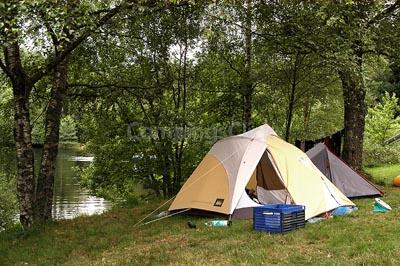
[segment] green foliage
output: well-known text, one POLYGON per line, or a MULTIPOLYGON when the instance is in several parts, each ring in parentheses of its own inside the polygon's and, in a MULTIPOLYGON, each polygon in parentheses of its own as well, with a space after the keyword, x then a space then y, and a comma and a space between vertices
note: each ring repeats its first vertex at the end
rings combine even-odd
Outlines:
POLYGON ((74 119, 73 119, 71 115, 67 115, 62 117, 60 127, 60 142, 76 142, 77 140, 76 124, 74 119))
MULTIPOLYGON (((78 140, 77 135, 76 123, 72 116, 70 115, 66 115, 61 118, 59 137, 59 141, 62 143, 68 143, 75 142, 78 140)), ((39 144, 43 143, 44 139, 45 132, 44 123, 44 119, 43 117, 39 117, 36 121, 36 122, 32 130, 32 139, 33 143, 39 144)))
POLYGON ((88 151, 95 155, 94 169, 85 176, 92 175, 91 181, 86 183, 93 191, 115 198, 123 197, 132 198, 134 184, 141 186, 152 194, 167 196, 176 193, 184 178, 189 175, 200 156, 204 154, 204 143, 190 144, 197 139, 185 139, 185 131, 189 132, 192 124, 199 126, 203 117, 198 111, 198 104, 201 104, 201 91, 194 79, 196 69, 192 59, 188 55, 192 50, 194 40, 199 33, 198 10, 183 6, 178 12, 158 13, 137 18, 128 25, 116 25, 126 30, 132 36, 140 35, 140 38, 127 38, 123 35, 117 37, 116 43, 104 42, 100 39, 84 48, 81 52, 86 55, 88 50, 99 47, 102 56, 98 57, 96 53, 91 53, 98 72, 108 73, 107 79, 92 72, 93 63, 87 60, 73 66, 74 77, 81 84, 109 84, 109 87, 93 89, 89 86, 82 86, 76 89, 87 94, 98 93, 101 97, 87 100, 79 98, 71 104, 71 112, 80 120, 77 126, 82 136, 82 140, 88 142, 88 151), (118 67, 110 68, 110 63, 118 67), (120 51, 122 47, 127 50, 120 51))
POLYGON ((336 76, 332 68, 319 60, 315 54, 311 54, 301 55, 299 59, 295 60, 296 56, 289 53, 282 56, 286 59, 278 59, 283 52, 280 52, 275 59, 272 59, 270 64, 272 67, 265 70, 267 78, 256 91, 255 100, 255 110, 261 123, 268 123, 277 131, 280 136, 284 137, 287 125, 291 96, 293 97, 292 116, 292 120, 289 140, 292 142, 297 139, 309 140, 318 139, 338 131, 343 128, 343 99, 341 96, 341 88, 336 76), (267 105, 270 108, 262 108, 267 105))
POLYGON ((381 56, 366 56, 365 59, 364 69, 365 81, 365 85, 367 89, 367 93, 366 98, 367 106, 373 106, 376 104, 375 100, 384 97, 385 93, 389 92, 390 95, 394 94, 398 97, 400 95, 400 91, 395 90, 398 84, 393 83, 395 77, 392 76, 392 72, 390 66, 389 60, 385 57, 381 56))
MULTIPOLYGON (((0 86, 0 146, 11 146, 13 142, 12 130, 13 126, 13 118, 12 109, 13 111, 12 102, 12 91, 6 82, 3 82, 0 86)), ((0 75, 0 80, 2 77, 0 75)), ((1 79, 0 82, 1 84, 1 79)))
MULTIPOLYGON (((22 61, 27 74, 31 74, 80 36, 91 35, 69 55, 68 90, 60 130, 60 142, 80 141, 87 144, 87 150, 95 156, 95 162, 81 173, 82 183, 96 193, 114 201, 137 202, 141 196, 135 188, 139 186, 157 196, 169 196, 176 192, 214 142, 225 135, 241 133, 243 125, 245 85, 251 83, 252 97, 252 119, 255 126, 268 122, 282 138, 287 134, 291 142, 297 139, 317 139, 343 129, 343 95, 337 72, 342 69, 359 70, 357 51, 368 51, 372 56, 362 55, 369 106, 387 90, 396 91, 398 84, 398 19, 389 14, 372 23, 374 16, 387 9, 386 1, 364 2, 350 1, 340 2, 316 1, 306 2, 252 1, 251 51, 247 51, 245 41, 246 7, 241 3, 190 1, 188 6, 182 1, 171 1, 165 9, 165 2, 141 1, 127 8, 124 4, 118 14, 96 31, 96 21, 122 1, 12 1, 1 4, 0 10, 7 15, 1 22, 1 44, 4 46, 17 39, 21 45, 22 61), (248 52, 252 58, 250 66, 246 60, 248 52)), ((381 104, 370 109, 367 117, 365 155, 367 164, 379 162, 396 162, 396 148, 382 147, 383 141, 398 129, 397 106, 394 97, 384 95, 381 104)), ((51 86, 51 74, 35 84, 30 101, 33 143, 43 143, 45 113, 51 86)), ((10 85, 4 79, 0 94, 0 136, 7 141, 12 139, 12 106, 10 85)))
POLYGON ((366 117, 366 131, 365 131, 367 143, 372 143, 376 144, 383 145, 386 140, 394 135, 398 131, 400 130, 400 119, 397 115, 400 110, 400 108, 398 104, 398 100, 395 94, 390 95, 387 91, 379 103, 375 106, 368 109, 368 113, 366 117))
POLYGON ((0 231, 7 229, 11 227, 16 224, 17 207, 17 203, 15 187, 15 183, 13 179, 5 174, 0 170, 0 231))
POLYGON ((382 146, 382 145, 375 143, 371 143, 365 142, 364 146, 363 161, 364 166, 378 166, 384 164, 395 164, 400 162, 400 145, 398 144, 382 146))
POLYGON ((116 206, 131 207, 137 206, 140 201, 139 196, 143 194, 143 190, 141 190, 137 182, 130 180, 126 180, 121 184, 111 180, 110 185, 106 186, 103 182, 101 186, 95 183, 99 181, 95 177, 100 174, 99 167, 95 167, 100 163, 91 163, 88 167, 80 168, 76 169, 76 172, 79 176, 81 185, 92 190, 96 195, 108 200, 112 201, 116 206))
POLYGON ((390 95, 387 91, 379 103, 375 106, 368 109, 368 113, 366 117, 365 144, 364 142, 364 165, 377 165, 387 163, 396 163, 400 161, 400 147, 398 144, 392 145, 385 145, 385 141, 391 137, 400 130, 400 117, 397 116, 400 109, 398 104, 398 100, 395 94, 390 95))
MULTIPOLYGON (((80 140, 88 143, 88 149, 96 158, 92 168, 84 174, 85 184, 94 191, 109 198, 124 197, 131 186, 137 183, 157 195, 174 194, 216 139, 176 138, 169 133, 177 129, 191 132, 197 128, 204 129, 228 128, 243 123, 243 79, 245 72, 244 30, 241 26, 246 14, 242 4, 218 5, 197 5, 181 7, 169 12, 138 15, 129 12, 123 13, 131 18, 129 25, 118 19, 103 28, 104 35, 94 37, 78 49, 71 64, 70 82, 78 84, 71 87, 71 95, 80 95, 72 99, 69 111, 76 120, 80 140), (129 129, 135 134, 149 130, 148 134, 134 140, 127 137, 127 127, 132 123, 137 126, 129 129), (179 176, 178 184, 172 182, 179 176)), ((303 5, 294 3, 254 2, 252 65, 250 78, 254 88, 252 116, 256 126, 267 122, 283 137, 287 126, 290 97, 294 96, 290 140, 301 139, 316 139, 333 133, 343 128, 343 93, 336 71, 345 65, 351 67, 354 63, 353 43, 364 29, 358 27, 361 13, 358 9, 376 11, 380 5, 311 2, 303 5)), ((373 39, 375 29, 362 41, 366 48, 374 49, 373 39)), ((377 80, 376 71, 365 71, 369 78, 377 80)), ((371 89, 378 84, 372 82, 367 85, 371 89)), ((232 133, 241 133, 242 128, 232 133)))
POLYGON ((42 144, 44 140, 45 131, 44 126, 43 119, 39 119, 41 120, 36 120, 36 122, 34 126, 32 128, 32 142, 35 144, 42 144))

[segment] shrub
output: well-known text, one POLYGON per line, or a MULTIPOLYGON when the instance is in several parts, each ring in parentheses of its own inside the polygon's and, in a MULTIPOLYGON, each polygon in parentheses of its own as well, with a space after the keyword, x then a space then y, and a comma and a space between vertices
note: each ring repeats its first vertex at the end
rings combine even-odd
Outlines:
POLYGON ((400 162, 400 144, 383 146, 378 144, 369 144, 364 146, 364 156, 363 161, 365 166, 374 166, 384 164, 389 164, 396 163, 400 162))
POLYGON ((368 112, 366 117, 365 136, 367 142, 383 145, 387 139, 391 137, 400 130, 400 117, 396 115, 400 110, 400 108, 398 104, 398 100, 395 94, 390 95, 387 91, 383 97, 382 96, 381 102, 372 108, 368 108, 368 112))
POLYGON ((69 115, 65 115, 61 120, 60 129, 60 141, 63 142, 76 142, 77 140, 76 124, 74 119, 69 115))
POLYGON ((380 103, 373 107, 368 109, 368 113, 366 117, 364 152, 363 162, 365 166, 372 166, 381 164, 400 163, 400 150, 399 152, 400 145, 398 144, 385 145, 385 141, 400 130, 400 117, 396 116, 400 108, 395 94, 390 95, 387 91, 382 98, 380 103))
POLYGON ((144 195, 141 186, 136 182, 132 180, 125 180, 125 182, 117 186, 117 184, 110 184, 107 186, 98 186, 95 182, 95 177, 97 173, 94 163, 92 163, 88 166, 83 168, 75 168, 76 173, 80 177, 80 181, 81 185, 91 190, 91 192, 98 196, 106 199, 111 201, 118 206, 127 207, 133 207, 138 205, 140 201, 140 197, 144 195))

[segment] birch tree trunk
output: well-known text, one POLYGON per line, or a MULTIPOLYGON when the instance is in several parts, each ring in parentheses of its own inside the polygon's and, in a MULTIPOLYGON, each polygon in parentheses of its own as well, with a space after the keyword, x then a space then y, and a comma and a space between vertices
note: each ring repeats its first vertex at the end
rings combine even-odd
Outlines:
POLYGON ((58 152, 59 136, 59 131, 64 98, 67 88, 67 79, 68 59, 66 58, 56 67, 54 73, 50 99, 46 113, 45 132, 45 137, 41 160, 40 169, 37 184, 35 207, 35 219, 39 222, 50 220, 52 216, 53 192, 56 162, 58 152))
POLYGON ((20 213, 20 223, 26 228, 33 226, 34 198, 35 187, 34 172, 34 157, 32 145, 29 106, 29 97, 32 87, 32 85, 27 78, 22 66, 20 56, 19 46, 17 42, 15 42, 4 49, 4 54, 9 77, 10 77, 12 83, 14 100, 14 136, 16 151, 17 173, 16 172, 17 190, 20 213))

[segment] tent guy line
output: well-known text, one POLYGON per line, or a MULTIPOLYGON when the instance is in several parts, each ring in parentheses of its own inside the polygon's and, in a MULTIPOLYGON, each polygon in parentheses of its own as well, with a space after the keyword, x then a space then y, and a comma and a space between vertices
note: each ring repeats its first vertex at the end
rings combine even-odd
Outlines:
MULTIPOLYGON (((145 220, 172 200, 178 195, 175 195, 159 206, 143 218, 133 225, 133 228, 139 225, 139 226, 148 224, 149 222, 143 223, 141 223, 145 220)), ((188 186, 183 189, 180 190, 183 191, 184 191, 188 189, 202 178, 212 171, 218 167, 218 165, 216 165, 208 170, 207 172, 200 176, 188 186)), ((226 158, 224 159, 226 160, 230 159, 233 156, 240 151, 237 148, 235 152, 234 152, 226 158)), ((174 215, 170 215, 170 216, 162 217, 160 218, 165 218, 173 216, 174 215)), ((150 222, 158 220, 158 219, 150 221, 150 222)), ((184 211, 191 209, 189 208, 184 211)))
POLYGON ((189 208, 185 209, 184 209, 181 211, 175 212, 167 215, 165 216, 160 217, 153 220, 151 220, 147 222, 140 224, 140 226, 146 225, 160 220, 174 216, 178 214, 184 213, 185 212, 191 209, 189 208))
POLYGON ((305 206, 305 218, 308 219, 342 206, 354 206, 355 204, 350 200, 336 187, 328 179, 312 162, 305 153, 291 144, 281 139, 269 125, 265 124, 239 135, 232 136, 216 142, 187 180, 170 206, 169 211, 177 211, 188 208, 205 213, 217 213, 229 216, 235 219, 250 219, 252 215, 252 209, 260 204, 284 204, 290 197, 290 203, 305 206), (196 182, 197 186, 191 186, 196 182))

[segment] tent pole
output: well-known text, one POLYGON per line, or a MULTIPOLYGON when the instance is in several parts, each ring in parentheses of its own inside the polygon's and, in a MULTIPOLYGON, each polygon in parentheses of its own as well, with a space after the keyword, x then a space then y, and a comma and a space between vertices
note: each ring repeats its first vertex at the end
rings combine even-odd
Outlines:
POLYGON ((232 223, 232 214, 230 214, 228 220, 228 225, 229 227, 232 223))

